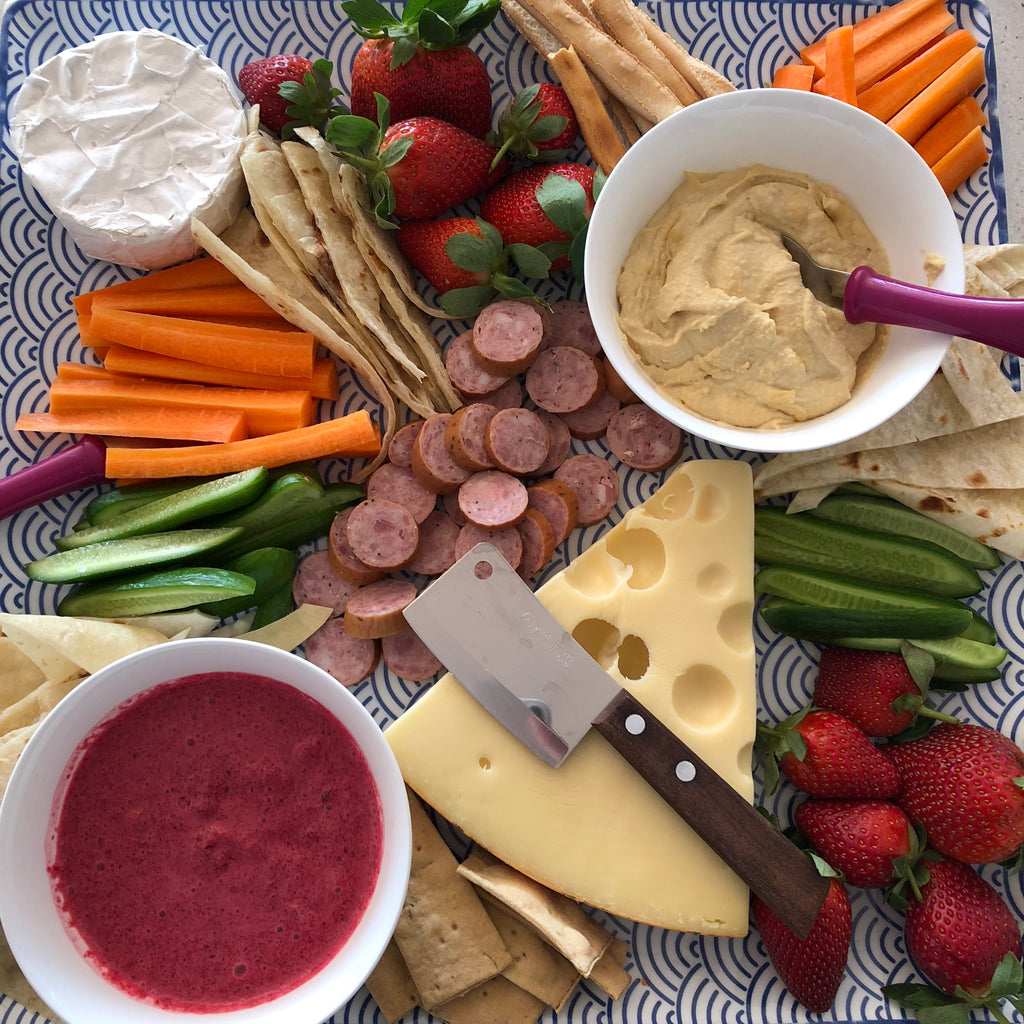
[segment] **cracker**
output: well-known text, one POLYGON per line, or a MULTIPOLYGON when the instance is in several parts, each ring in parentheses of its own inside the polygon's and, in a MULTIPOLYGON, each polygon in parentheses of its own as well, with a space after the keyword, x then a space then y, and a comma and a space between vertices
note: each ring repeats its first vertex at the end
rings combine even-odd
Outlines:
POLYGON ((534 1024, 547 1008, 543 1002, 500 974, 494 978, 475 987, 461 996, 431 1009, 431 1014, 449 1024, 534 1024))
POLYGON ((388 1024, 393 1024, 419 1005, 420 998, 401 952, 393 938, 391 939, 374 969, 366 980, 366 987, 388 1024))
POLYGON ((590 980, 614 1000, 621 998, 632 982, 632 977, 624 966, 627 950, 627 943, 614 936, 609 946, 591 973, 590 980))

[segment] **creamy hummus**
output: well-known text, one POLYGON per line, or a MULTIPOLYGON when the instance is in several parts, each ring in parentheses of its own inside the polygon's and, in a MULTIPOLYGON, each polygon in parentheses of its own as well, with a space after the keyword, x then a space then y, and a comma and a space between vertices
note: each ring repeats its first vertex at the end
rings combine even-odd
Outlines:
POLYGON ((849 325, 842 311, 818 302, 802 283, 798 267, 779 241, 782 232, 796 238, 820 264, 847 271, 863 263, 888 274, 887 256, 858 213, 837 190, 799 174, 758 165, 716 174, 685 173, 684 180, 636 237, 620 271, 617 286, 620 324, 629 346, 653 380, 670 398, 707 418, 742 427, 777 428, 821 415, 847 402, 858 375, 865 373, 884 344, 887 328, 872 324, 849 325))

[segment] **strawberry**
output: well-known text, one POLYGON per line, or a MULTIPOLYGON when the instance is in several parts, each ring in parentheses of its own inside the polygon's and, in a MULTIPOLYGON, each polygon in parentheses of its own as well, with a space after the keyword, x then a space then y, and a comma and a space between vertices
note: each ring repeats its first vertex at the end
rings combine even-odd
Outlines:
POLYGON ((529 86, 518 93, 501 115, 497 131, 488 135, 488 141, 498 146, 500 154, 531 161, 539 159, 549 161, 564 159, 579 134, 579 124, 574 110, 562 86, 545 82, 529 86))
POLYGON ((324 137, 340 151, 343 157, 364 174, 375 201, 375 211, 379 222, 392 227, 390 216, 429 220, 492 187, 508 174, 509 164, 504 158, 491 168, 497 151, 495 147, 451 124, 431 117, 415 117, 390 126, 387 100, 380 96, 377 123, 354 115, 333 117, 327 127, 324 137))
POLYGON ((259 107, 261 124, 288 140, 296 127, 309 126, 321 130, 328 118, 344 112, 344 108, 332 102, 341 92, 329 84, 333 67, 330 61, 322 60, 312 61, 294 54, 269 56, 243 66, 238 74, 239 85, 248 103, 259 107))
POLYGON ((544 277, 549 263, 540 252, 524 247, 505 247, 496 229, 479 218, 453 217, 428 221, 405 220, 397 229, 396 240, 401 251, 415 268, 441 293, 441 305, 452 317, 463 318, 472 316, 497 295, 513 298, 536 298, 533 292, 509 274, 509 260, 514 260, 521 272, 527 276, 544 277))
POLYGON ((909 816, 920 821, 927 833, 930 844, 941 854, 968 863, 991 863, 1021 856, 1024 827, 1024 751, 1000 732, 976 724, 939 724, 926 735, 906 743, 889 745, 885 750, 902 779, 902 791, 897 801, 909 816))
POLYGON ((765 766, 765 789, 770 795, 777 786, 779 769, 798 788, 812 796, 831 798, 868 798, 889 799, 899 791, 899 775, 892 764, 850 720, 832 711, 805 708, 773 727, 758 722, 756 748, 761 755, 765 766))
POLYGON ((828 1010, 834 1002, 848 959, 852 929, 852 914, 848 893, 839 878, 832 877, 823 905, 808 935, 802 940, 790 929, 755 895, 752 902, 753 918, 766 951, 787 989, 795 999, 811 1011, 820 1013, 828 1010))
POLYGON ((351 76, 350 97, 352 113, 374 121, 377 113, 376 93, 390 100, 393 122, 427 115, 453 124, 480 139, 491 129, 491 90, 488 72, 480 57, 465 44, 492 21, 500 8, 500 0, 477 0, 473 3, 432 0, 404 5, 401 20, 376 0, 350 0, 340 5, 351 20, 353 29, 365 39, 354 57, 351 76))
POLYGON ((519 243, 542 248, 552 261, 552 270, 560 270, 572 264, 579 279, 582 273, 582 247, 589 218, 600 183, 593 168, 579 163, 565 162, 552 164, 538 164, 513 173, 504 181, 485 195, 481 203, 481 216, 496 226, 506 244, 519 243))
POLYGON ((870 737, 889 737, 910 727, 919 715, 950 722, 955 721, 952 717, 929 708, 924 704, 930 672, 924 666, 918 668, 916 659, 907 660, 903 654, 828 646, 822 650, 813 700, 818 707, 838 712, 852 721, 870 737))

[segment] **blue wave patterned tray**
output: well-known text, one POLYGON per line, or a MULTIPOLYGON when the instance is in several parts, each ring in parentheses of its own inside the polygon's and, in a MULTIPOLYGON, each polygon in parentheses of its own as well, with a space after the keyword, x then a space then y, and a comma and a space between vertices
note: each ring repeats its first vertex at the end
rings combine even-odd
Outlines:
MULTIPOLYGON (((6 475, 64 446, 66 441, 19 434, 12 426, 19 411, 44 407, 46 386, 60 360, 82 360, 70 304, 75 293, 125 277, 120 269, 84 260, 36 194, 23 184, 6 129, 6 108, 28 71, 61 50, 115 29, 156 27, 202 47, 230 73, 256 57, 277 52, 324 54, 346 76, 359 41, 341 20, 337 3, 276 0, 163 2, 11 0, 0 29, 0 315, 0 415, 5 443, 0 450, 0 474, 6 475)), ((743 940, 725 940, 660 930, 601 915, 602 922, 630 945, 627 967, 636 980, 621 1000, 611 1003, 585 983, 557 1019, 565 1024, 683 1024, 792 1024, 809 1016, 786 993, 753 931, 743 940)), ((853 2, 815 3, 799 0, 656 0, 638 5, 741 88, 769 82, 774 68, 832 25, 857 20, 879 5, 853 2)), ((906 959, 900 919, 872 894, 854 890, 854 940, 850 964, 828 1023, 906 1019, 878 994, 883 984, 914 978, 906 959)), ((1016 561, 988 574, 989 588, 974 604, 993 621, 1010 653, 1002 681, 948 697, 943 709, 1024 739, 1024 637, 1021 633, 1024 575, 1016 561)), ((984 46, 988 85, 983 99, 991 161, 952 197, 966 241, 990 244, 1007 240, 996 96, 995 55, 987 9, 972 0, 949 0, 959 25, 969 28, 984 46)), ((52 612, 57 590, 27 582, 20 565, 52 551, 53 538, 69 530, 95 488, 47 503, 0 522, 0 608, 7 611, 52 612)), ((816 649, 770 633, 758 620, 756 630, 762 715, 778 719, 805 704, 813 683, 816 649)), ((494 87, 496 110, 525 84, 550 76, 534 53, 501 17, 479 41, 494 87)), ((622 474, 622 500, 607 523, 573 534, 545 574, 554 573, 659 486, 662 476, 629 471, 622 474)), ((382 671, 356 691, 382 727, 393 721, 421 690, 382 671)), ((384 1024, 365 990, 330 1019, 335 1024, 384 1024)), ((1022 883, 999 869, 985 872, 1024 919, 1022 883)), ((726 450, 694 438, 687 456, 762 460, 758 454, 726 450)), ((43 1022, 5 996, 0 1001, 0 1024, 43 1022)), ((369 401, 356 383, 345 385, 339 409, 369 401)), ((576 449, 608 455, 600 443, 576 443, 576 449)), ((777 807, 781 818, 789 821, 788 793, 777 807)), ((432 1020, 419 1009, 409 1019, 416 1024, 432 1020)), ((344 473, 341 465, 327 467, 330 477, 344 473)), ((547 1024, 557 1020, 550 1009, 542 1019, 547 1024)), ((551 284, 545 297, 563 295, 551 284)), ((446 325, 442 341, 455 333, 446 325)))

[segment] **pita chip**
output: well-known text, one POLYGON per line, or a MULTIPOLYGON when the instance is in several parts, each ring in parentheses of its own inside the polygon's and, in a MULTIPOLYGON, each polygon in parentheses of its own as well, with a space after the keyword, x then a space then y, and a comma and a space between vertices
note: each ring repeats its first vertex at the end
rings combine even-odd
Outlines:
POLYGON ((419 1003, 420 998, 401 952, 393 938, 386 947, 382 956, 366 981, 366 987, 388 1024, 393 1024, 414 1009, 419 1003))
POLYGON ((448 1024, 532 1024, 539 1019, 546 1009, 545 1003, 525 990, 516 985, 503 975, 498 975, 448 1002, 430 1009, 431 1014, 448 1024))

